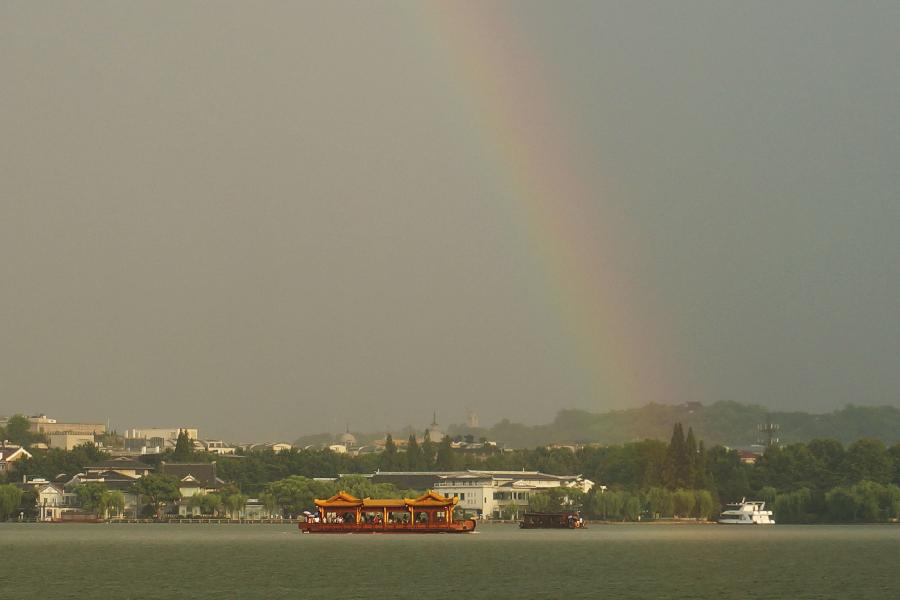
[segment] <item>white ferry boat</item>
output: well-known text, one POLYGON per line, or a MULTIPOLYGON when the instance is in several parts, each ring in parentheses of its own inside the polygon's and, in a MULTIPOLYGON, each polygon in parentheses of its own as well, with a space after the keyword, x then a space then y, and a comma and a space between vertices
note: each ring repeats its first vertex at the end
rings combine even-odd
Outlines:
POLYGON ((765 502, 761 501, 749 501, 743 500, 739 503, 725 505, 725 510, 719 515, 718 524, 756 525, 760 524, 767 525, 774 525, 773 512, 765 510, 765 502))

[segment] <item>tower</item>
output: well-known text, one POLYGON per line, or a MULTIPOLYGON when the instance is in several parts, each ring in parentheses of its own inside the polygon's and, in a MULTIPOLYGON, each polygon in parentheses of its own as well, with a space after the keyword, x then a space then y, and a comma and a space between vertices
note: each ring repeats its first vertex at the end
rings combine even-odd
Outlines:
POLYGON ((780 429, 780 425, 771 422, 771 417, 768 413, 766 416, 766 422, 757 426, 758 434, 758 443, 763 445, 767 448, 779 445, 780 440, 777 436, 780 429))

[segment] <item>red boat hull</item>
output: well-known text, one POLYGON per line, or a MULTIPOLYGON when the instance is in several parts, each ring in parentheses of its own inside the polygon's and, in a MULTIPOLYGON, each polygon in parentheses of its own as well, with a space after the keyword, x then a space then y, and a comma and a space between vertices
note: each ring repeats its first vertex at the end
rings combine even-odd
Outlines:
POLYGON ((346 533, 468 533, 475 530, 476 523, 472 518, 462 521, 454 521, 450 523, 428 524, 365 524, 301 522, 298 526, 302 533, 331 533, 335 534, 346 533))

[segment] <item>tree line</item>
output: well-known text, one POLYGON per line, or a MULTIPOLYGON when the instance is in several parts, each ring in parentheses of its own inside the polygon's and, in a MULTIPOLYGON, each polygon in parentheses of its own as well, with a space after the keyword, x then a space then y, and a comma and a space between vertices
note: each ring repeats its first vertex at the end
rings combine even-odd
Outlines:
MULTIPOLYGON (((182 447, 178 458, 194 461, 216 459, 219 476, 234 485, 231 493, 258 498, 276 497, 281 510, 291 514, 315 493, 324 498, 335 491, 329 482, 317 482, 313 479, 385 471, 454 470, 467 468, 491 470, 535 470, 553 474, 580 474, 608 490, 574 498, 589 517, 622 520, 643 518, 686 517, 705 518, 715 515, 722 505, 745 498, 766 500, 779 522, 790 523, 887 521, 900 515, 900 443, 887 448, 880 440, 864 438, 847 445, 833 439, 815 439, 810 442, 768 447, 754 464, 745 464, 736 451, 720 445, 708 447, 689 430, 676 423, 669 442, 651 439, 610 446, 590 445, 577 449, 539 447, 534 449, 471 454, 452 447, 449 436, 436 443, 427 438, 420 444, 411 436, 404 452, 388 437, 384 453, 353 456, 324 449, 297 449, 276 453, 270 450, 253 451, 237 457, 217 456, 182 447), (283 492, 299 482, 304 492, 283 492)), ((72 474, 105 456, 98 449, 85 446, 66 452, 61 450, 33 451, 34 458, 17 462, 10 476, 16 481, 23 474, 51 479, 60 473, 72 474)), ((151 463, 175 458, 172 452, 141 459, 151 463)), ((536 495, 534 501, 561 508, 563 502, 536 495)), ((377 493, 398 493, 402 491, 385 489, 377 493)))

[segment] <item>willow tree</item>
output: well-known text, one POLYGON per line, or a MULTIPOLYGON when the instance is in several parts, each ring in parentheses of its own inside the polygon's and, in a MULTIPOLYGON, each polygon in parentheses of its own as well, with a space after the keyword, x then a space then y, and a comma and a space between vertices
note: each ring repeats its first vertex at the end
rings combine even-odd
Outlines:
POLYGON ((108 490, 103 492, 100 499, 100 506, 103 517, 108 519, 111 512, 115 512, 117 516, 121 516, 125 508, 125 498, 123 492, 116 490, 108 490))
POLYGON ((19 506, 24 492, 16 486, 11 484, 6 485, 0 485, 0 520, 7 520, 19 506))

